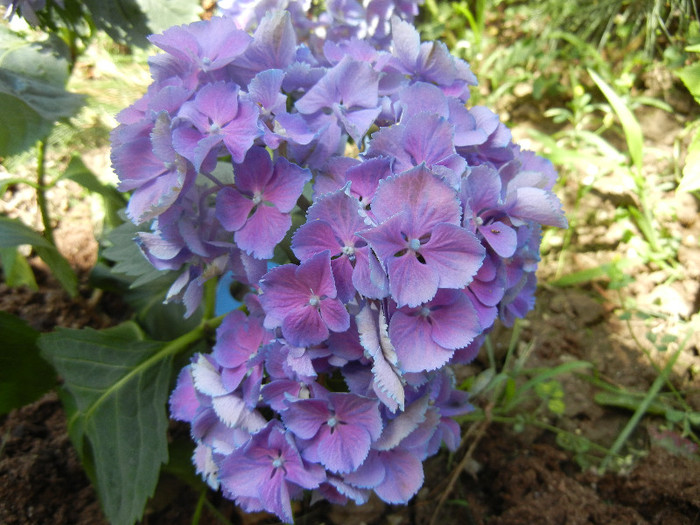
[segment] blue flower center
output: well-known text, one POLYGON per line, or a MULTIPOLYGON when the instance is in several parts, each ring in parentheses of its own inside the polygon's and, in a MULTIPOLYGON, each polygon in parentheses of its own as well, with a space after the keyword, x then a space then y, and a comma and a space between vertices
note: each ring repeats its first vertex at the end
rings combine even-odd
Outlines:
POLYGON ((283 466, 284 462, 284 460, 280 457, 278 457, 273 460, 272 464, 274 468, 279 468, 283 466))
POLYGON ((412 238, 409 242, 409 248, 414 251, 416 251, 420 248, 421 244, 420 240, 416 238, 412 238))
POLYGON ((355 251, 355 247, 346 245, 347 246, 343 246, 342 251, 343 254, 347 256, 351 256, 354 255, 355 251))
POLYGON ((261 203, 263 199, 262 198, 261 192, 258 191, 254 193, 252 200, 255 206, 261 203))
POLYGON ((328 426, 332 428, 336 426, 338 422, 335 416, 331 416, 328 420, 327 422, 328 426))
POLYGON ((309 305, 316 307, 317 306, 320 304, 320 298, 316 295, 312 295, 309 300, 309 305))

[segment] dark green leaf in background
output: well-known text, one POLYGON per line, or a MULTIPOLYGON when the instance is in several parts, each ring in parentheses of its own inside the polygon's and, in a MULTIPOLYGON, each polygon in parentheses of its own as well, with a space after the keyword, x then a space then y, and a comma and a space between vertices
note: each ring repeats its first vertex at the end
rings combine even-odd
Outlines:
POLYGON ((101 195, 104 200, 104 205, 106 220, 112 226, 117 226, 123 222, 118 213, 127 203, 125 197, 114 186, 103 183, 98 178, 84 163, 78 155, 72 157, 65 171, 61 175, 59 179, 69 179, 75 182, 91 192, 101 195))
POLYGON ((146 36, 155 33, 159 33, 172 26, 198 21, 201 10, 200 2, 176 0, 86 0, 85 3, 90 11, 98 28, 103 30, 114 40, 130 45, 147 46, 146 36))
POLYGON ((172 371, 172 355, 165 343, 144 341, 142 332, 135 323, 128 322, 113 328, 100 331, 63 329, 41 336, 39 344, 44 356, 52 363, 64 381, 69 433, 84 462, 92 468, 103 509, 110 522, 116 525, 131 524, 141 517, 147 499, 152 495, 158 480, 161 464, 168 460, 166 432, 168 423, 166 408, 172 371))
POLYGON ((39 332, 30 327, 22 320, 8 313, 0 311, 0 333, 3 341, 0 347, 0 414, 4 414, 14 409, 34 401, 56 384, 56 374, 47 362, 40 357, 38 348, 36 344, 39 332))
POLYGON ((58 39, 45 43, 30 42, 11 33, 7 28, 0 26, 0 156, 7 156, 19 153, 33 147, 37 141, 46 137, 56 121, 75 115, 84 103, 84 97, 65 90, 65 84, 68 78, 68 62, 63 55, 64 50, 58 39))
POLYGON ((33 246, 37 254, 49 267, 54 275, 68 293, 72 296, 77 295, 77 277, 67 260, 60 254, 53 244, 36 232, 18 220, 10 219, 6 217, 0 217, 0 248, 8 248, 23 245, 29 245, 33 246))
POLYGON ((2 266, 5 283, 10 287, 15 287, 24 285, 33 290, 38 290, 38 286, 35 279, 32 269, 26 259, 16 248, 12 247, 6 248, 0 247, 0 263, 2 266))

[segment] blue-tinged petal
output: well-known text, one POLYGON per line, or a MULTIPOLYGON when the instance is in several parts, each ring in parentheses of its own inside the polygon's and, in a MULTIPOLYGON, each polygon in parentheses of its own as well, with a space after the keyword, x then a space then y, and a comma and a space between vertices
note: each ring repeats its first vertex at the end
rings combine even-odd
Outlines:
POLYGON ((258 259, 271 259, 274 254, 274 247, 283 240, 286 233, 292 225, 290 214, 282 213, 274 207, 263 205, 258 205, 243 227, 234 233, 234 240, 240 248, 258 259))
POLYGON ((384 481, 374 488, 375 493, 385 502, 395 504, 405 504, 414 496, 423 484, 424 476, 422 462, 412 451, 399 449, 392 450, 378 453, 378 460, 384 464, 385 472, 384 481))
MULTIPOLYGON (((443 277, 439 271, 449 267, 436 257, 433 258, 433 264, 422 263, 413 253, 409 252, 401 256, 388 259, 386 263, 391 295, 399 307, 406 305, 413 307, 428 301, 433 298, 443 277)), ((459 262, 450 262, 455 268, 450 269, 462 274, 462 269, 459 262)))
POLYGON ((215 216, 225 230, 230 232, 239 230, 246 222, 254 206, 252 199, 244 197, 237 189, 227 186, 217 192, 216 199, 216 203, 215 216))
POLYGON ((506 258, 513 256, 517 247, 517 235, 514 229, 500 221, 496 221, 478 227, 478 231, 482 234, 489 246, 501 257, 506 258))
POLYGON ((176 386, 169 398, 170 412, 172 418, 177 420, 189 422, 193 420, 200 405, 198 398, 197 398, 191 373, 191 368, 189 364, 181 370, 178 376, 176 386))
POLYGON ((481 266, 485 253, 483 246, 471 232, 452 224, 441 223, 435 227, 429 241, 419 250, 426 263, 425 266, 429 267, 437 274, 440 288, 462 288, 468 284, 481 266))
POLYGON ((567 228, 568 224, 561 207, 561 203, 557 197, 549 191, 538 188, 530 187, 521 187, 516 190, 515 201, 508 209, 508 212, 512 217, 536 222, 543 225, 553 226, 563 228, 567 228))
POLYGON ((392 316, 389 327, 389 334, 396 350, 401 368, 405 372, 418 372, 434 370, 444 365, 452 357, 454 349, 447 349, 435 342, 432 337, 432 326, 423 315, 408 315, 399 310, 392 316))
POLYGON ((458 224, 461 217, 461 212, 455 191, 434 175, 425 166, 421 165, 398 175, 393 176, 381 181, 372 201, 372 211, 380 222, 406 209, 410 210, 411 216, 416 217, 422 228, 428 230, 440 222, 458 224))
POLYGON ((331 417, 331 413, 329 409, 326 401, 318 399, 309 399, 292 402, 288 404, 288 409, 282 412, 282 417, 286 427, 294 434, 298 437, 307 440, 314 438, 323 424, 331 417))
POLYGON ((371 489, 382 483, 386 475, 386 471, 384 463, 379 460, 379 452, 371 450, 363 463, 355 471, 344 474, 343 480, 353 486, 364 489, 371 489))

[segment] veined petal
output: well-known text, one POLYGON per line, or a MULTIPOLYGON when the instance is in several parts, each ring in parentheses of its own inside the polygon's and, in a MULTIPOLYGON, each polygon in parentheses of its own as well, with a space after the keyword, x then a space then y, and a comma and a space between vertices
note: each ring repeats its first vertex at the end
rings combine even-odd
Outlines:
POLYGON ((282 241, 292 222, 289 214, 282 213, 274 207, 262 204, 257 206, 252 216, 250 216, 244 226, 235 233, 234 240, 239 247, 259 259, 269 259, 273 256, 275 246, 282 241))
POLYGON ((227 185, 217 193, 216 200, 216 217, 226 231, 237 231, 245 224, 254 205, 251 199, 245 197, 237 190, 227 185))
POLYGON ((434 229, 430 239, 420 250, 420 254, 424 257, 427 266, 433 269, 438 277, 439 286, 445 288, 461 288, 467 285, 472 279, 481 265, 485 254, 484 248, 475 236, 470 232, 455 225, 442 223, 437 225, 434 229))

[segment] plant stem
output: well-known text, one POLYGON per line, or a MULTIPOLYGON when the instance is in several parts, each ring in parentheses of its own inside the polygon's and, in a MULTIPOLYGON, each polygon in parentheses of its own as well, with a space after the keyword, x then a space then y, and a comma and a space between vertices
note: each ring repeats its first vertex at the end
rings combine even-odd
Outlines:
POLYGON ((44 228, 44 237, 55 245, 55 241, 46 198, 45 173, 45 158, 47 146, 46 140, 40 140, 37 144, 37 202, 41 216, 42 221, 44 228))
POLYGON ((618 436, 608 453, 603 460, 600 467, 601 473, 605 471, 614 457, 618 454, 655 398, 663 385, 666 381, 682 349, 682 347, 675 352, 662 371, 655 380, 644 399, 639 405, 637 409, 625 427, 618 436))

